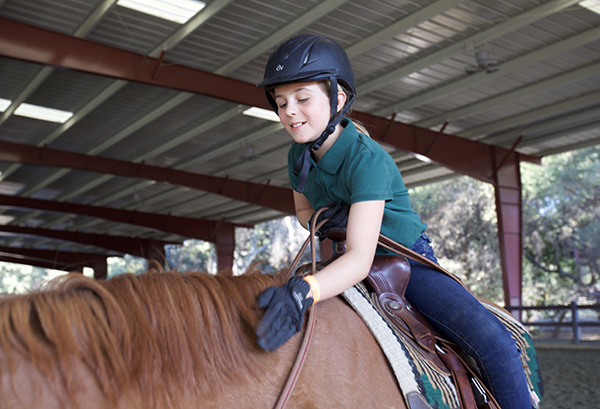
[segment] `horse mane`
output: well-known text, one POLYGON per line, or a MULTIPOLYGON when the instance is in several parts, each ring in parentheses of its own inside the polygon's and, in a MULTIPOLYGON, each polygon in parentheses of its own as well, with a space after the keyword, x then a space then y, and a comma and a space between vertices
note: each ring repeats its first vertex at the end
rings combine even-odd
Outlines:
POLYGON ((185 390, 194 390, 201 394, 209 394, 226 381, 252 373, 257 347, 254 330, 261 315, 255 299, 268 286, 282 284, 284 277, 267 275, 254 271, 235 277, 188 272, 182 273, 152 270, 140 275, 124 274, 105 281, 92 280, 79 274, 70 274, 50 281, 42 290, 23 295, 0 297, 0 345, 13 371, 16 359, 28 359, 47 379, 60 380, 61 386, 55 386, 55 393, 72 402, 81 385, 74 367, 80 362, 87 368, 105 397, 115 403, 121 394, 131 392, 138 394, 159 407, 171 407, 177 396, 185 390))

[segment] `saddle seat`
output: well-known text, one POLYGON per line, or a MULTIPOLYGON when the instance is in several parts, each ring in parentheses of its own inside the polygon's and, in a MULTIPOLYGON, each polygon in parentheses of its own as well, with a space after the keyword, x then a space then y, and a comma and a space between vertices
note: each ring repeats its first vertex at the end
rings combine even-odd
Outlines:
MULTIPOLYGON (((461 402, 461 407, 465 409, 499 409, 489 394, 475 398, 470 379, 477 377, 475 373, 458 353, 459 348, 433 327, 426 318, 413 307, 405 298, 405 293, 410 277, 411 272, 410 265, 406 257, 398 255, 376 255, 368 275, 364 282, 373 294, 373 302, 379 311, 383 312, 390 323, 400 330, 404 335, 403 339, 412 346, 412 350, 416 352, 440 373, 453 378, 457 387, 461 402)), ((345 230, 327 232, 327 237, 335 243, 334 255, 329 259, 317 264, 318 271, 346 252, 345 230)), ((310 265, 303 265, 298 268, 296 275, 307 274, 310 270, 310 265)))

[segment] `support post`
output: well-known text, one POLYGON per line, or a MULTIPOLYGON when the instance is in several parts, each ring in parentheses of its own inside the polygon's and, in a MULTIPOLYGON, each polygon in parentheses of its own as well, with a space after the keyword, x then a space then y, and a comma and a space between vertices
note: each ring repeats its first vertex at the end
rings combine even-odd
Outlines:
MULTIPOLYGON (((493 174, 495 192, 499 246, 503 276, 504 299, 506 307, 522 306, 522 198, 519 155, 516 153, 505 158, 493 174)), ((512 310, 513 315, 520 320, 521 316, 521 310, 512 310)))
POLYGON ((235 238, 235 232, 232 224, 225 223, 218 226, 215 233, 215 238, 214 242, 216 247, 217 259, 217 272, 220 274, 232 275, 233 262, 234 258, 235 238))
POLYGON ((579 324, 578 306, 576 300, 573 300, 570 306, 571 310, 572 319, 573 341, 576 344, 580 343, 581 339, 581 328, 579 324))
POLYGON ((164 242, 161 242, 157 240, 149 240, 145 242, 145 247, 143 250, 144 257, 148 262, 149 266, 153 263, 158 263, 163 269, 166 265, 166 258, 164 246, 164 242))
POLYGON ((99 280, 103 280, 107 278, 107 261, 105 258, 104 261, 100 260, 98 260, 94 261, 91 267, 93 268, 94 272, 94 279, 99 280))

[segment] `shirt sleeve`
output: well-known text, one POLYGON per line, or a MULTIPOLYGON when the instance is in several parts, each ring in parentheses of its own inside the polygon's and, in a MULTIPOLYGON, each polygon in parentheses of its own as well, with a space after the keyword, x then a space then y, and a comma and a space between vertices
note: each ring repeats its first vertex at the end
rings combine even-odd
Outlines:
POLYGON ((374 151, 365 149, 360 152, 359 158, 356 158, 350 177, 351 203, 372 200, 383 200, 387 201, 392 200, 394 196, 393 187, 394 178, 399 177, 399 172, 394 162, 387 152, 383 149, 374 151))

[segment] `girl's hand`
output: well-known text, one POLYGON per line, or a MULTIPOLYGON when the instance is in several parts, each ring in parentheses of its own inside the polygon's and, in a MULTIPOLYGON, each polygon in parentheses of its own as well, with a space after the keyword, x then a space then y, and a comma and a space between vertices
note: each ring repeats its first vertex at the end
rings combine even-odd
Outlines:
MULTIPOLYGON (((337 203, 333 201, 327 205, 328 209, 319 214, 316 220, 316 226, 325 219, 329 219, 316 233, 316 234, 322 242, 327 236, 327 232, 334 230, 344 230, 347 228, 350 206, 344 202, 337 203)), ((313 215, 309 221, 309 227, 314 217, 313 215)))
POLYGON ((313 298, 306 298, 310 290, 310 285, 300 277, 292 277, 284 286, 278 287, 271 287, 265 290, 260 296, 258 300, 258 307, 267 309, 256 330, 258 338, 258 344, 265 350, 272 351, 279 347, 302 328, 304 315, 308 307, 313 304, 313 298))

